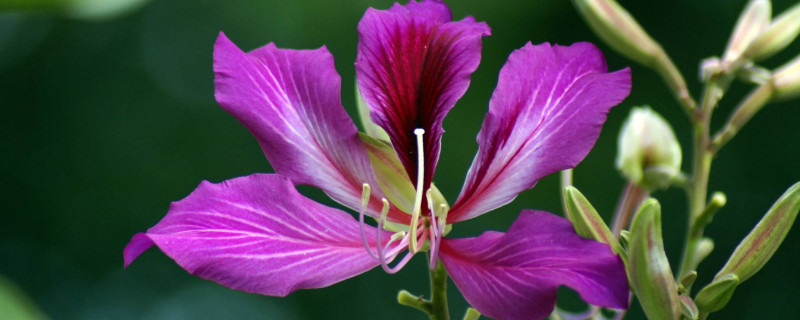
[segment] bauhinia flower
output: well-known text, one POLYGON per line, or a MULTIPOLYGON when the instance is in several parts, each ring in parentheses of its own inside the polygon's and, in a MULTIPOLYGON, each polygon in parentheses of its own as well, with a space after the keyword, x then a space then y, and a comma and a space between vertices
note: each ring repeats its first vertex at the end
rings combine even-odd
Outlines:
POLYGON ((277 173, 248 175, 217 184, 204 182, 188 197, 172 204, 165 218, 145 233, 136 234, 124 251, 125 267, 154 244, 190 273, 238 290, 282 297, 296 290, 329 286, 380 265, 389 273, 397 272, 414 254, 426 250, 432 268, 440 260, 467 301, 486 316, 502 319, 533 319, 546 317, 554 308, 556 289, 563 284, 577 291, 588 303, 613 308, 627 308, 628 286, 623 264, 606 245, 579 237, 567 220, 545 212, 524 210, 506 233, 489 231, 476 238, 444 239, 452 224, 469 219, 504 205, 548 174, 578 165, 595 143, 610 108, 623 100, 631 90, 629 69, 609 73, 602 55, 592 44, 579 43, 566 47, 548 44, 526 45, 512 53, 502 70, 478 139, 479 149, 458 199, 451 208, 433 183, 444 117, 466 90, 480 59, 481 38, 490 34, 489 26, 470 17, 452 22, 448 6, 436 0, 393 5, 388 11, 369 9, 357 27, 360 37, 356 67, 359 92, 368 106, 371 122, 366 124, 375 137, 360 133, 340 103, 340 80, 328 49, 304 50, 278 49, 273 43, 245 54, 221 33, 214 48, 216 98, 221 106, 244 124, 256 138, 277 173), (359 220, 343 211, 314 202, 295 191, 295 185, 311 185, 321 189, 338 202, 359 212, 359 220), (377 219, 377 228, 364 223, 364 214, 377 219))

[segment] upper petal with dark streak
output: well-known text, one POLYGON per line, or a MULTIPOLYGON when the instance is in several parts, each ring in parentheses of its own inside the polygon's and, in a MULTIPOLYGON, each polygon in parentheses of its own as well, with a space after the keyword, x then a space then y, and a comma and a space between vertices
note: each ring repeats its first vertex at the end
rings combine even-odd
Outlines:
POLYGON ((469 87, 470 77, 480 63, 481 37, 490 33, 487 24, 477 22, 471 17, 452 23, 450 9, 443 2, 426 0, 419 3, 412 1, 403 6, 396 4, 389 10, 368 9, 358 26, 360 39, 356 64, 357 78, 360 91, 371 110, 371 119, 386 131, 396 152, 412 181, 417 179, 417 145, 414 130, 419 127, 425 130, 424 139, 424 188, 427 189, 431 182, 440 150, 440 139, 443 132, 441 124, 446 114, 469 87))

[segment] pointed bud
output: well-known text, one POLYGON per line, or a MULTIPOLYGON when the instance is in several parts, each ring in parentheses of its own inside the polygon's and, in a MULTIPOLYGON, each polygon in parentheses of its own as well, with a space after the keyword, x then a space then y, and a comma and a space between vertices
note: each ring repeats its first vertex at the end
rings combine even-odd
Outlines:
POLYGON ((572 186, 568 186, 564 190, 568 214, 577 233, 582 237, 595 240, 604 243, 609 244, 613 252, 617 254, 624 254, 624 251, 617 240, 613 235, 608 227, 585 196, 572 186))
POLYGON ((574 5, 590 27, 605 43, 624 56, 657 71, 667 83, 677 98, 688 111, 696 107, 688 91, 684 78, 661 46, 651 38, 635 19, 628 12, 614 0, 573 0, 574 5))
POLYGON ((609 45, 621 54, 646 66, 652 66, 656 55, 663 50, 644 30, 630 14, 615 1, 611 0, 573 0, 575 5, 593 31, 609 45))
POLYGON ((637 296, 648 319, 666 319, 671 320, 678 319, 681 314, 681 308, 675 282, 664 250, 661 229, 661 211, 659 203, 654 199, 648 199, 642 205, 634 219, 631 229, 631 236, 628 250, 629 266, 632 287, 637 296))
POLYGON ((800 33, 800 3, 798 3, 775 18, 766 30, 761 33, 746 51, 745 56, 750 57, 752 60, 759 61, 766 59, 786 48, 800 33))
POLYGON ((693 259, 695 269, 700 262, 701 262, 713 251, 714 247, 714 242, 710 238, 704 237, 698 242, 693 259))
POLYGON ((740 281, 738 277, 734 274, 725 274, 724 276, 718 277, 711 283, 702 289, 697 295, 695 299, 695 303, 701 312, 712 312, 720 310, 728 303, 740 281))
POLYGON ((646 106, 632 109, 628 118, 624 124, 618 140, 618 151, 616 165, 626 178, 635 184, 647 189, 667 188, 679 174, 682 154, 680 146, 669 124, 658 114, 646 106))
POLYGON ((685 319, 693 320, 697 320, 699 317, 699 312, 697 307, 694 302, 690 297, 686 296, 680 296, 681 308, 681 312, 685 319))
POLYGON ((735 274, 741 282, 748 279, 762 268, 769 260, 778 248, 788 233, 800 209, 800 183, 796 183, 781 196, 763 218, 738 246, 725 265, 719 272, 716 278, 726 274, 735 274))
POLYGON ((685 288, 691 287, 694 283, 697 277, 697 272, 695 271, 691 271, 687 273, 680 279, 680 285, 681 285, 685 288))
POLYGON ((794 59, 780 67, 773 73, 772 82, 774 89, 774 93, 773 98, 778 99, 791 99, 800 96, 800 55, 794 58, 794 59))
POLYGON ((771 15, 771 3, 767 0, 751 0, 740 16, 729 41, 726 51, 722 59, 723 66, 728 66, 740 60, 744 53, 762 32, 766 29, 769 24, 771 15))

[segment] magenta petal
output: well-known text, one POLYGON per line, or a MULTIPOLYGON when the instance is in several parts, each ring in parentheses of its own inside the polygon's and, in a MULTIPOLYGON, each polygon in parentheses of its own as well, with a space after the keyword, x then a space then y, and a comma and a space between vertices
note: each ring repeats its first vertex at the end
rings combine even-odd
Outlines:
POLYGON ((575 233, 570 222, 549 213, 524 209, 506 234, 489 231, 476 238, 446 239, 441 243, 440 256, 447 271, 467 301, 485 316, 500 319, 543 319, 554 310, 557 287, 565 285, 577 291, 583 299, 592 304, 612 308, 627 309, 629 290, 624 265, 620 259, 612 253, 608 245, 582 238, 575 233))
MULTIPOLYGON (((369 215, 379 216, 381 195, 363 143, 358 136, 356 127, 343 108, 340 99, 340 77, 335 70, 332 56, 325 47, 315 50, 298 50, 280 49, 271 44, 245 54, 221 32, 215 45, 214 62, 216 97, 220 105, 245 125, 258 140, 266 156, 277 173, 289 178, 296 184, 306 184, 318 187, 340 203, 357 210, 361 205, 362 183, 369 183, 375 191, 369 215)), ((389 214, 392 221, 408 216, 394 211, 389 214)))
POLYGON ((424 128, 425 188, 429 186, 434 172, 440 149, 440 140, 443 130, 441 125, 445 116, 469 86, 470 76, 480 63, 481 37, 490 34, 488 26, 469 17, 457 22, 452 22, 449 7, 439 1, 410 2, 404 6, 396 4, 389 10, 368 9, 358 26, 360 38, 356 63, 357 78, 359 89, 370 108, 372 120, 387 132, 400 159, 412 181, 417 180, 417 148, 416 137, 413 133, 416 128, 424 128))
POLYGON ((125 248, 123 252, 124 266, 126 268, 140 255, 151 247, 156 244, 148 237, 146 233, 138 233, 133 236, 131 240, 125 248))
MULTIPOLYGON (((349 214, 317 203, 299 194, 289 180, 279 175, 267 174, 256 174, 233 179, 217 184, 204 182, 188 197, 172 204, 168 213, 159 223, 143 234, 135 235, 124 251, 126 266, 153 243, 190 273, 238 290, 275 296, 284 296, 299 289, 324 287, 362 273, 378 265, 378 261, 367 253, 361 240, 358 222, 349 214)), ((365 226, 369 244, 375 246, 375 228, 365 226)), ((384 240, 391 235, 386 233, 384 240)))
POLYGON ((510 202, 521 192, 534 186, 539 179, 554 172, 576 166, 588 153, 597 139, 610 108, 620 103, 630 92, 631 84, 629 68, 608 74, 604 58, 599 50, 590 43, 577 43, 568 47, 546 44, 533 46, 529 44, 512 53, 500 73, 497 87, 490 102, 489 111, 477 139, 480 149, 474 160, 463 188, 448 217, 448 223, 469 219, 510 202))

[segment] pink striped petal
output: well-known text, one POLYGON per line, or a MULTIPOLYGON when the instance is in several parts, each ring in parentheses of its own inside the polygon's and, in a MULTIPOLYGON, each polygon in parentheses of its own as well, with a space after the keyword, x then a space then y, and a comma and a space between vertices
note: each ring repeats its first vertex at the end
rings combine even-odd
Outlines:
MULTIPOLYGON (((323 190, 336 201, 356 210, 360 208, 362 184, 369 183, 374 191, 369 214, 375 217, 379 216, 382 195, 373 174, 365 148, 357 133, 357 128, 342 107, 340 96, 340 77, 335 70, 332 56, 325 47, 314 50, 300 50, 278 49, 273 43, 245 54, 221 32, 215 45, 214 62, 216 97, 220 105, 246 126, 257 139, 270 163, 277 173, 289 178, 296 184, 306 184, 315 186, 323 190)), ((408 216, 394 209, 390 214, 390 220, 406 221, 408 216)))
MULTIPOLYGON (((299 194, 287 178, 272 174, 256 174, 233 179, 217 184, 204 182, 188 197, 172 204, 168 213, 160 222, 146 232, 135 235, 123 252, 126 267, 140 254, 154 244, 190 273, 237 290, 275 296, 284 296, 298 289, 325 287, 362 273, 378 265, 378 261, 367 253, 361 240, 358 222, 349 214, 317 203, 299 194)), ((375 248, 375 228, 365 226, 369 244, 375 248)), ((388 239, 390 234, 386 233, 382 239, 388 239)))
POLYGON ((506 234, 489 231, 476 238, 446 239, 441 243, 439 256, 452 279, 467 301, 485 316, 498 319, 543 319, 551 313, 555 305, 557 287, 565 285, 577 291, 583 299, 592 304, 612 308, 623 309, 628 307, 628 283, 623 263, 610 249, 608 245, 582 238, 575 233, 573 227, 567 220, 545 212, 524 210, 506 234))
POLYGON ((547 44, 535 45, 529 44, 512 53, 500 73, 497 87, 490 102, 489 111, 477 139, 480 149, 474 160, 463 188, 448 217, 448 223, 465 220, 479 215, 510 202, 521 192, 534 186, 539 179, 557 171, 574 167, 587 155, 597 139, 610 108, 620 103, 630 92, 631 84, 629 68, 608 74, 603 54, 591 43, 577 43, 567 47, 547 44))
POLYGON ((481 37, 490 34, 487 24, 475 22, 474 18, 468 17, 454 23, 449 9, 442 1, 425 1, 419 3, 411 1, 405 6, 396 4, 389 10, 368 9, 358 26, 360 38, 356 68, 359 89, 370 108, 371 119, 388 133, 394 148, 412 181, 417 180, 417 145, 414 133, 415 128, 424 128, 425 190, 430 185, 440 150, 440 138, 443 132, 441 124, 445 116, 469 86, 470 76, 480 63, 481 37))

